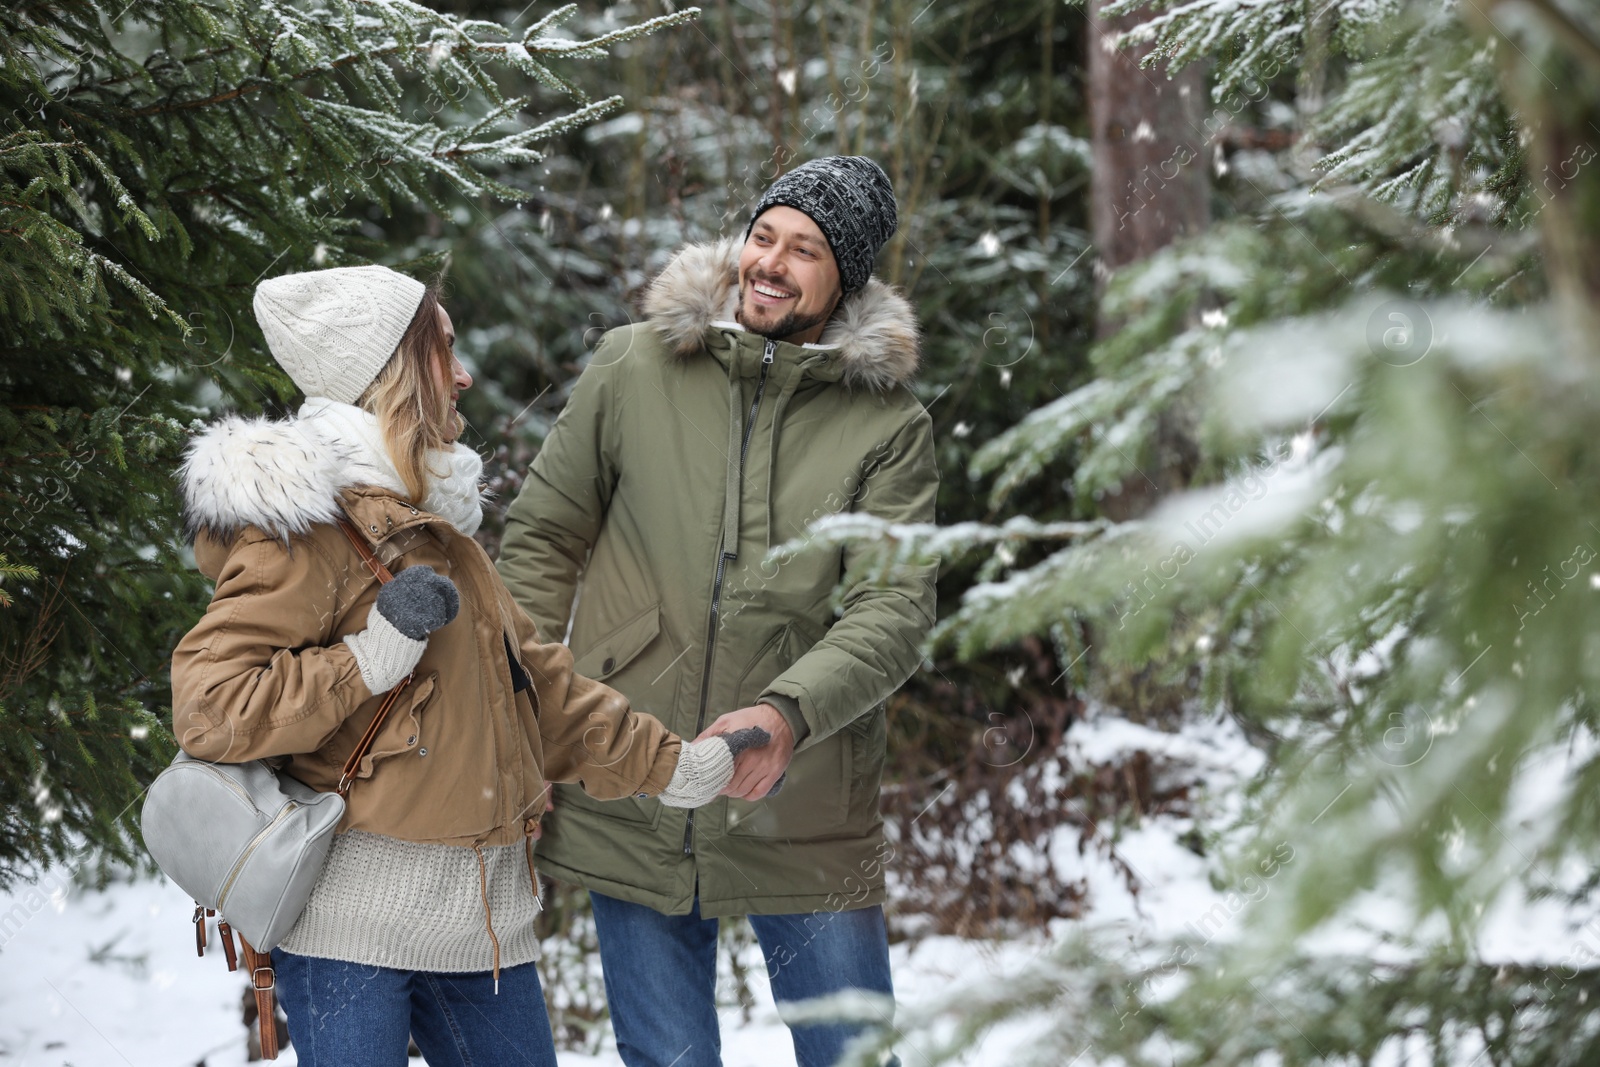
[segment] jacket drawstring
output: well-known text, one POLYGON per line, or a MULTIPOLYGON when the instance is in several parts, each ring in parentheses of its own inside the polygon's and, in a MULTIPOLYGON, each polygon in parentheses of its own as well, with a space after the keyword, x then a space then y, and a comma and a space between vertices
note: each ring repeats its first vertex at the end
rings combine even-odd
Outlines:
POLYGON ((538 880, 533 858, 532 837, 524 837, 526 859, 530 878, 530 883, 535 903, 539 910, 542 910, 538 880))
POLYGON ((486 865, 480 845, 474 844, 473 848, 478 859, 480 875, 480 892, 485 914, 485 924, 491 941, 493 952, 493 971, 494 991, 497 996, 500 965, 500 946, 492 926, 492 915, 487 890, 486 865))

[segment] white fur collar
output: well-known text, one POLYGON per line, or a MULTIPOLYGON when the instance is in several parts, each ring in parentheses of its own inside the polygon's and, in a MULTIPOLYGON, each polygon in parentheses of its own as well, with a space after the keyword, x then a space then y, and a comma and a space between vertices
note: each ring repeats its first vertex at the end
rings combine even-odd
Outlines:
MULTIPOLYGON (((908 301, 890 286, 872 277, 863 288, 844 298, 819 340, 818 347, 839 349, 845 385, 881 390, 911 381, 919 364, 919 338, 916 317, 908 301)), ((686 245, 651 283, 643 299, 643 310, 675 355, 682 357, 700 350, 706 329, 719 320, 732 320, 737 300, 737 267, 740 243, 732 238, 717 243, 686 245)))
MULTIPOLYGON (((278 538, 305 533, 315 524, 333 522, 342 515, 337 496, 342 489, 374 485, 404 496, 406 492, 383 446, 375 417, 357 407, 313 397, 289 420, 225 416, 192 442, 180 473, 186 526, 192 536, 203 529, 226 540, 244 526, 254 525, 278 538)), ((481 522, 481 456, 459 443, 434 464, 437 475, 420 507, 442 517, 470 536, 481 522)))

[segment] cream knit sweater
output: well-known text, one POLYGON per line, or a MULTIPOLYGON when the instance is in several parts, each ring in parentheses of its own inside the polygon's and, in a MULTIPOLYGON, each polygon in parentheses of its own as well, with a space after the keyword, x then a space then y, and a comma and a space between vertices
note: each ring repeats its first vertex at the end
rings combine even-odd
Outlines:
POLYGON ((484 972, 531 962, 540 958, 534 926, 540 909, 525 845, 480 848, 411 842, 359 830, 337 835, 303 915, 278 947, 292 953, 404 970, 439 972, 484 972))

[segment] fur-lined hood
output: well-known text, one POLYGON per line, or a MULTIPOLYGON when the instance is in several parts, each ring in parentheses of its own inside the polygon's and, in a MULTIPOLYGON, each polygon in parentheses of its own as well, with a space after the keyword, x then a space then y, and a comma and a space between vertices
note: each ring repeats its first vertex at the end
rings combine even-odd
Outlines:
MULTIPOLYGON (((305 534, 315 525, 335 521, 342 516, 341 493, 362 487, 376 487, 404 498, 408 494, 386 453, 375 419, 358 409, 321 398, 311 398, 294 417, 278 420, 261 417, 225 416, 191 442, 180 475, 186 532, 192 541, 201 531, 225 543, 247 526, 254 526, 281 540, 305 534)), ((428 495, 417 505, 471 535, 481 517, 481 456, 462 445, 439 455, 428 495)))
POLYGON ((376 484, 374 471, 360 461, 360 447, 323 434, 311 420, 226 416, 200 434, 191 444, 180 474, 186 534, 192 539, 202 531, 221 541, 229 541, 240 529, 253 525, 280 539, 306 533, 314 524, 334 522, 342 514, 337 497, 342 489, 364 484, 376 484))
MULTIPOLYGON (((844 297, 815 347, 838 349, 845 385, 882 391, 912 381, 920 360, 919 330, 910 303, 894 288, 872 277, 863 288, 844 297)), ((725 239, 718 242, 686 245, 650 284, 642 301, 643 310, 675 356, 686 357, 702 348, 706 330, 715 323, 733 320, 738 298, 737 276, 740 241, 725 239)))

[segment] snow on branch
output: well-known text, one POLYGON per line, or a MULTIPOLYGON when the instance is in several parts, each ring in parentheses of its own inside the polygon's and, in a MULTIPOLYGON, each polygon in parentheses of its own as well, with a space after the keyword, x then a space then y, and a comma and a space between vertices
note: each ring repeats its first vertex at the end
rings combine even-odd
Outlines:
POLYGON ((1108 18, 1119 18, 1141 12, 1153 12, 1151 16, 1119 37, 1116 46, 1123 48, 1149 43, 1154 45, 1143 63, 1148 67, 1165 61, 1175 69, 1196 61, 1214 58, 1227 47, 1233 50, 1217 72, 1217 93, 1223 93, 1271 61, 1281 62, 1302 51, 1307 31, 1306 8, 1315 7, 1317 21, 1333 24, 1339 41, 1352 46, 1371 29, 1392 19, 1405 8, 1405 0, 1330 0, 1312 5, 1269 0, 1118 0, 1103 9, 1108 18))
POLYGON ((1025 516, 1017 516, 1000 525, 967 522, 944 526, 933 523, 895 523, 870 514, 843 512, 821 517, 810 524, 808 533, 772 548, 772 557, 787 557, 813 547, 853 545, 870 553, 875 550, 882 556, 874 562, 917 564, 951 558, 980 547, 1037 540, 1068 541, 1098 535, 1110 527, 1106 521, 1078 522, 1067 521, 1042 523, 1025 516))

